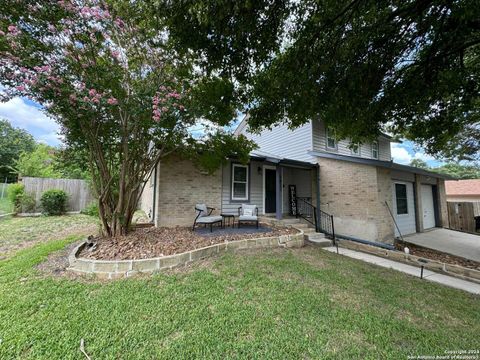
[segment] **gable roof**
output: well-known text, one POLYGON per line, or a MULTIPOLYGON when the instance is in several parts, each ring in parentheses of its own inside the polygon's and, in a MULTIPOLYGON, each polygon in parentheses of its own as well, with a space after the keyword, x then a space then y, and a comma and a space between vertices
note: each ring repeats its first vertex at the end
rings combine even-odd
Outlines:
POLYGON ((480 195, 480 179, 468 179, 470 180, 447 181, 445 182, 446 194, 449 195, 480 195))

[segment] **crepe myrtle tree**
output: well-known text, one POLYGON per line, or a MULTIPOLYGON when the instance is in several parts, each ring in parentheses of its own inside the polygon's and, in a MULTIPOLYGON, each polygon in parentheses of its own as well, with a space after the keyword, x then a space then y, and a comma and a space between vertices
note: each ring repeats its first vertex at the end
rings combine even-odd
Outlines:
POLYGON ((3 1, 0 7, 0 80, 3 87, 3 102, 15 96, 26 97, 42 105, 46 112, 59 123, 67 146, 84 152, 92 175, 94 188, 98 196, 99 210, 104 237, 127 234, 146 180, 156 164, 173 152, 179 152, 195 160, 198 165, 213 171, 230 156, 236 156, 245 162, 254 144, 243 137, 234 137, 224 132, 216 131, 200 138, 192 136, 189 130, 199 119, 208 120, 219 128, 228 124, 235 114, 233 87, 227 80, 213 76, 197 73, 187 57, 179 57, 168 45, 168 33, 153 29, 146 16, 141 3, 90 1, 3 1))

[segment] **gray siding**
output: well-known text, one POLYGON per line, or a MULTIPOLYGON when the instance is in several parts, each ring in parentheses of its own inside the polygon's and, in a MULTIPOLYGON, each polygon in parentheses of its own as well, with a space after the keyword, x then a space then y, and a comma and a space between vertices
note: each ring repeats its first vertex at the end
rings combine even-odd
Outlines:
MULTIPOLYGON (((371 143, 365 143, 360 145, 360 155, 353 154, 349 147, 350 141, 345 139, 337 142, 337 149, 327 149, 326 144, 326 133, 324 124, 321 120, 312 121, 313 135, 312 134, 313 142, 313 147, 314 151, 325 151, 350 156, 358 156, 372 159, 372 148, 371 143)), ((390 161, 391 159, 390 140, 381 137, 378 139, 379 147, 379 160, 390 161)))
POLYGON ((222 212, 237 215, 238 213, 238 208, 242 203, 246 203, 258 206, 259 214, 263 211, 263 190, 262 173, 259 174, 258 167, 263 165, 263 163, 254 161, 249 164, 249 201, 231 201, 231 163, 230 161, 225 165, 223 166, 222 173, 223 173, 222 180, 222 212))
MULTIPOLYGON (((289 213, 289 185, 296 185, 297 197, 305 197, 312 198, 312 174, 313 170, 307 170, 295 168, 290 168, 284 167, 282 172, 283 194, 283 213, 289 213)), ((315 204, 315 199, 310 200, 315 204)))
POLYGON ((289 159, 314 163, 315 159, 307 153, 313 149, 312 138, 312 132, 311 123, 306 124, 293 130, 290 130, 287 125, 283 124, 275 126, 271 130, 265 129, 258 134, 253 134, 248 132, 248 126, 243 128, 241 131, 246 137, 256 142, 259 146, 259 150, 289 159))
MULTIPOLYGON (((263 214, 263 166, 274 166, 266 162, 252 161, 249 165, 249 201, 237 201, 231 200, 231 166, 232 162, 229 161, 222 169, 222 212, 237 215, 239 206, 243 203, 253 204, 258 206, 259 214, 263 214)), ((283 213, 289 213, 288 192, 288 185, 295 184, 297 189, 297 196, 302 197, 312 197, 312 170, 308 170, 289 167, 282 167, 282 187, 283 191, 282 196, 283 213)))

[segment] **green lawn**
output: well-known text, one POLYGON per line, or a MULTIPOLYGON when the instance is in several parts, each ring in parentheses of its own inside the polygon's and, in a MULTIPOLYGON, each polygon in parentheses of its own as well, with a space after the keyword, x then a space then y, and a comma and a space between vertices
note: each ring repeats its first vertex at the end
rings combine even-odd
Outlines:
POLYGON ((54 240, 18 251, 8 259, 0 262, 0 359, 84 359, 79 350, 80 339, 85 339, 85 351, 94 359, 221 358, 259 358, 406 359, 407 355, 441 355, 446 350, 478 349, 480 328, 480 298, 469 294, 310 247, 297 250, 275 250, 230 254, 196 264, 190 268, 166 274, 106 282, 64 277, 52 277, 34 268, 49 255, 79 238, 70 237, 63 240, 54 240))
POLYGON ((64 216, 54 216, 48 217, 44 216, 36 217, 13 217, 6 219, 0 219, 0 258, 14 250, 31 245, 36 243, 54 239, 62 239, 69 235, 84 234, 91 234, 98 231, 98 220, 93 217, 85 215, 66 215, 64 216))

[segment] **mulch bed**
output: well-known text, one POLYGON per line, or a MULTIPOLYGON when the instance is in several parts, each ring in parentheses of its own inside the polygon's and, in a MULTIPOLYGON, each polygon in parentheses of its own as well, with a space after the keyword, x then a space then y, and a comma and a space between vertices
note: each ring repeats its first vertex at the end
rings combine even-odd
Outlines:
POLYGON ((475 261, 452 255, 438 251, 426 248, 409 243, 398 242, 394 246, 399 250, 404 251, 405 246, 409 248, 410 254, 420 257, 437 261, 448 264, 457 265, 468 268, 478 270, 480 271, 480 263, 475 261))
POLYGON ((141 228, 133 231, 127 235, 108 239, 102 238, 95 238, 96 249, 92 251, 85 249, 79 254, 79 257, 100 260, 130 260, 152 258, 171 255, 225 242, 252 238, 267 237, 291 234, 295 234, 299 232, 297 229, 289 228, 279 228, 262 226, 258 230, 254 228, 228 229, 216 229, 211 233, 205 229, 199 229, 194 232, 189 228, 185 227, 165 228, 141 228))

